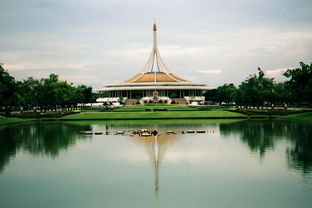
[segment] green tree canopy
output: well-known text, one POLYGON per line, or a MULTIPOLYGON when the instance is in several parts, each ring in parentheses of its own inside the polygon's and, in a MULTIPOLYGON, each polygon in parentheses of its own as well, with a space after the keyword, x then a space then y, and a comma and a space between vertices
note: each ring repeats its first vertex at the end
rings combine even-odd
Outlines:
POLYGON ((0 107, 2 106, 6 107, 11 106, 22 106, 30 108, 39 107, 41 110, 46 109, 69 108, 76 107, 78 103, 90 103, 95 102, 96 96, 92 91, 92 87, 81 85, 76 87, 66 81, 60 81, 57 74, 50 74, 48 78, 36 79, 30 77, 24 80, 20 81, 15 81, 14 77, 10 76, 8 72, 0 65, 0 107))
POLYGON ((293 99, 298 101, 301 102, 306 102, 311 103, 312 101, 312 63, 309 65, 302 62, 300 62, 300 64, 301 68, 292 69, 288 69, 283 75, 290 79, 286 81, 286 85, 290 92, 293 99))
POLYGON ((272 78, 267 78, 264 76, 264 72, 259 68, 258 69, 258 74, 251 75, 244 81, 239 85, 238 94, 238 100, 237 98, 238 103, 248 105, 253 105, 262 106, 266 100, 267 103, 268 102, 272 102, 274 99, 274 79, 272 78))
POLYGON ((231 102, 235 102, 236 101, 237 89, 234 84, 230 83, 232 84, 225 84, 217 88, 216 93, 216 101, 220 102, 220 103, 224 102, 228 104, 231 102))
POLYGON ((0 64, 0 106, 8 107, 9 106, 16 104, 16 100, 17 102, 15 91, 16 93, 16 86, 14 77, 10 76, 7 70, 5 70, 0 64))

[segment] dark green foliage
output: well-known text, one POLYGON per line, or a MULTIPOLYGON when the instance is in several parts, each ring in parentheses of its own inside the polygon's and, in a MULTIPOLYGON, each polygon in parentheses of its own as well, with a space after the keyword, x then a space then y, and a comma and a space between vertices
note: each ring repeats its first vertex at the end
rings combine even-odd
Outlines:
POLYGON ((293 102, 294 98, 291 93, 288 87, 287 87, 285 82, 281 82, 283 83, 275 83, 274 88, 273 97, 274 95, 274 103, 278 104, 289 103, 293 102))
POLYGON ((171 98, 177 98, 178 97, 176 93, 172 93, 168 96, 171 98))
POLYGON ((225 102, 228 106, 230 102, 235 102, 237 94, 237 89, 234 84, 230 83, 232 84, 225 84, 217 88, 216 93, 216 101, 220 102, 221 103, 225 102))
POLYGON ((14 77, 10 76, 8 72, 0 64, 0 107, 8 107, 14 105, 17 99, 16 94, 16 86, 14 77))
POLYGON ((217 101, 217 89, 211 89, 213 90, 208 90, 204 92, 205 100, 208 101, 217 101))
POLYGON ((245 105, 262 106, 266 103, 264 102, 270 102, 274 101, 274 83, 273 78, 268 78, 264 77, 264 73, 259 67, 258 69, 258 75, 255 74, 250 76, 244 81, 239 85, 237 101, 237 103, 245 105))
POLYGON ((96 93, 93 93, 92 91, 92 87, 83 85, 79 85, 78 88, 82 88, 81 89, 83 93, 83 102, 81 103, 95 103, 96 101, 96 93))
POLYGON ((19 84, 26 87, 21 88, 18 93, 21 101, 25 100, 26 102, 21 102, 20 105, 27 105, 31 107, 40 107, 40 109, 57 109, 58 107, 65 108, 70 108, 74 107, 79 103, 84 103, 86 100, 85 96, 84 98, 85 92, 89 88, 79 86, 74 88, 73 84, 70 84, 65 81, 59 81, 58 75, 52 74, 48 78, 44 78, 40 80, 35 80, 32 78, 28 78, 19 84), (28 98, 32 101, 27 102, 28 98))
POLYGON ((58 79, 58 75, 52 74, 47 78, 43 78, 39 80, 30 77, 22 81, 16 81, 0 64, 0 107, 4 107, 9 110, 13 106, 17 107, 22 106, 26 110, 33 109, 35 112, 38 107, 40 110, 51 109, 49 110, 60 108, 73 108, 77 106, 77 103, 90 103, 95 102, 96 97, 95 93, 92 93, 92 88, 84 85, 80 85, 76 87, 71 83, 67 83, 67 81, 61 81, 58 79))
POLYGON ((283 75, 291 79, 287 81, 286 82, 286 87, 289 89, 290 93, 294 100, 301 102, 311 103, 312 101, 312 63, 309 65, 302 62, 300 62, 300 64, 301 68, 292 69, 288 69, 283 75))
POLYGON ((237 105, 254 106, 266 106, 281 105, 286 107, 285 104, 297 106, 307 105, 311 105, 312 101, 312 64, 308 65, 301 62, 300 63, 301 68, 293 69, 288 69, 283 75, 290 79, 286 82, 276 83, 273 78, 267 78, 262 70, 258 67, 258 73, 251 75, 236 88, 233 84, 225 84, 215 89, 206 91, 204 94, 206 101, 212 101, 218 103, 224 103, 228 104, 234 101, 237 105))

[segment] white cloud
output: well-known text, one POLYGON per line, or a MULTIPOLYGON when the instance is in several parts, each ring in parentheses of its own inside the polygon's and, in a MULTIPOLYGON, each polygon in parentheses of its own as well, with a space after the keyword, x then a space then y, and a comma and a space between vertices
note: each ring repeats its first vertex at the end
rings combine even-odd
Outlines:
POLYGON ((222 70, 198 70, 195 72, 199 73, 208 74, 221 74, 222 72, 222 70))
POLYGON ((14 71, 31 70, 50 69, 62 68, 63 69, 82 69, 88 65, 86 64, 81 64, 63 63, 43 63, 39 64, 33 63, 23 63, 19 64, 6 64, 5 67, 6 68, 10 71, 14 71))
POLYGON ((293 67, 288 67, 290 68, 282 68, 267 70, 265 72, 267 76, 276 78, 277 77, 282 76, 283 73, 288 69, 293 69, 293 67))

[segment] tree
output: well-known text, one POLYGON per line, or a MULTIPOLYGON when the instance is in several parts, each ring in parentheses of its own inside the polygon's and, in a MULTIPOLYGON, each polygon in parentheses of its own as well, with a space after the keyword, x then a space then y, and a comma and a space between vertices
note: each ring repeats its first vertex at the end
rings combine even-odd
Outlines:
POLYGON ((45 109, 55 110, 60 107, 64 108, 69 108, 76 107, 78 103, 90 103, 95 102, 96 98, 96 94, 92 92, 92 87, 87 86, 83 85, 76 87, 71 83, 67 83, 67 81, 61 81, 58 79, 58 75, 50 74, 48 78, 43 78, 39 80, 34 78, 30 77, 22 81, 15 82, 14 77, 10 76, 8 72, 0 65, 0 108, 5 107, 8 113, 11 106, 23 106, 29 108, 36 107, 40 107, 41 111, 45 109))
POLYGON ((92 94, 92 87, 88 86, 90 87, 83 85, 79 85, 78 88, 81 88, 83 91, 83 98, 82 103, 92 103, 96 102, 96 96, 93 92, 92 94))
POLYGON ((230 102, 235 102, 236 99, 237 89, 234 84, 230 83, 232 84, 225 84, 217 88, 216 93, 216 101, 221 102, 219 103, 225 102, 228 106, 230 102))
POLYGON ((38 105, 38 94, 39 80, 34 79, 33 77, 30 77, 25 80, 17 82, 17 90, 18 104, 22 106, 33 107, 38 105))
POLYGON ((285 82, 287 87, 290 91, 291 95, 291 97, 300 102, 306 103, 310 103, 311 105, 312 99, 312 63, 309 65, 302 62, 300 62, 300 64, 301 68, 292 69, 288 69, 283 75, 290 79, 289 80, 285 82))
POLYGON ((217 89, 213 89, 211 90, 207 90, 204 92, 205 100, 206 101, 216 101, 217 99, 217 89))
POLYGON ((239 85, 237 101, 239 104, 250 105, 262 106, 266 102, 272 102, 274 99, 274 79, 272 78, 268 78, 264 77, 264 73, 258 66, 258 76, 257 74, 251 75, 244 81, 239 85))
POLYGON ((62 82, 58 82, 55 89, 54 89, 56 96, 56 103, 62 107, 63 108, 68 107, 72 104, 71 103, 70 99, 72 95, 71 84, 69 84, 65 81, 60 81, 62 82))
POLYGON ((57 105, 59 101, 58 101, 56 89, 59 81, 58 80, 58 75, 52 74, 51 75, 50 73, 49 78, 41 79, 40 82, 39 93, 39 97, 38 101, 41 108, 44 107, 50 109, 56 108, 56 104, 57 105))
POLYGON ((16 83, 14 77, 10 76, 10 75, 7 70, 5 70, 0 64, 0 107, 5 107, 8 116, 9 114, 10 106, 11 106, 15 105, 17 101, 16 92, 16 83))
POLYGON ((71 101, 71 105, 74 107, 78 107, 77 106, 78 103, 82 103, 82 102, 84 98, 83 93, 83 89, 81 88, 71 86, 72 94, 72 96, 70 100, 71 101))
POLYGON ((280 82, 282 83, 275 83, 274 86, 274 103, 280 104, 293 102, 293 99, 291 95, 288 87, 287 87, 285 82, 280 82))

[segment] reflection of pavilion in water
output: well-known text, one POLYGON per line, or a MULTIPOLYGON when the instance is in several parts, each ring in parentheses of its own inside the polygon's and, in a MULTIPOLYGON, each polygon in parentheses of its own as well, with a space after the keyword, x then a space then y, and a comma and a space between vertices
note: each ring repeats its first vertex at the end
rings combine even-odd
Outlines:
POLYGON ((170 134, 159 134, 159 135, 147 137, 143 137, 135 134, 134 138, 136 142, 142 144, 147 152, 153 164, 155 181, 155 193, 157 199, 159 195, 159 190, 160 164, 163 158, 168 147, 180 138, 179 137, 178 135, 170 134))

